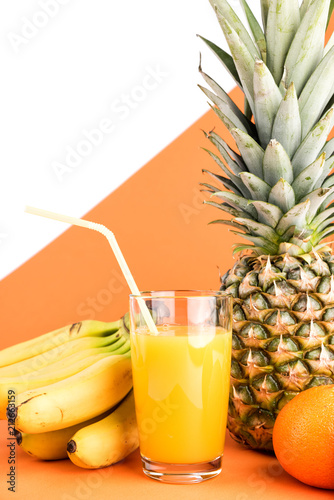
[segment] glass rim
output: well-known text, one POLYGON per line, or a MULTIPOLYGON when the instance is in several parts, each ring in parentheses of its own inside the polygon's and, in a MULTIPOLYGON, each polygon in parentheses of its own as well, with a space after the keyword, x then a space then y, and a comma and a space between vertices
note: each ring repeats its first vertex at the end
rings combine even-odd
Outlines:
POLYGON ((176 290, 162 290, 140 291, 140 294, 129 294, 129 299, 163 299, 190 298, 194 299, 201 298, 208 298, 212 297, 227 298, 231 299, 233 298, 232 294, 226 294, 226 291, 199 289, 178 289, 176 290), (169 295, 172 293, 177 293, 174 295, 169 295), (153 295, 155 294, 162 294, 160 295, 153 295))

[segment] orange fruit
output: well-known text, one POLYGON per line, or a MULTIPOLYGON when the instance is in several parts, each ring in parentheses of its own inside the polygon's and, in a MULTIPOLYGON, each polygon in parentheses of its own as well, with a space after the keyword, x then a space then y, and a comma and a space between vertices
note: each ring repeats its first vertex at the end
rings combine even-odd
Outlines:
POLYGON ((309 485, 321 488, 334 489, 334 385, 325 385, 305 390, 293 398, 279 413, 273 429, 273 445, 276 456, 285 471, 297 479, 309 485))

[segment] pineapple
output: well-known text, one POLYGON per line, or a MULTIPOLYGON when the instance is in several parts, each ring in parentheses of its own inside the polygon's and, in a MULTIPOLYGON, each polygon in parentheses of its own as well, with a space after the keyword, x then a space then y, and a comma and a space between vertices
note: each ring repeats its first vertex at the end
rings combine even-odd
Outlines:
POLYGON ((245 0, 241 0, 250 30, 246 29, 226 0, 210 0, 228 44, 231 55, 202 37, 245 94, 245 107, 243 113, 218 84, 199 67, 207 87, 200 87, 212 103, 212 107, 232 135, 238 150, 234 150, 214 131, 205 134, 217 151, 208 151, 222 171, 220 175, 206 171, 220 184, 202 183, 217 201, 206 202, 232 216, 212 222, 232 226, 232 232, 249 241, 235 246, 234 252, 241 252, 239 260, 222 278, 221 289, 234 296, 233 349, 228 426, 230 432, 237 441, 256 449, 272 450, 272 431, 276 416, 283 406, 301 391, 314 386, 334 383, 334 256, 324 239, 334 233, 334 173, 334 139, 328 140, 334 121, 334 37, 325 45, 325 31, 333 9, 334 0, 304 0, 300 6, 298 0, 261 0, 262 27, 245 0))

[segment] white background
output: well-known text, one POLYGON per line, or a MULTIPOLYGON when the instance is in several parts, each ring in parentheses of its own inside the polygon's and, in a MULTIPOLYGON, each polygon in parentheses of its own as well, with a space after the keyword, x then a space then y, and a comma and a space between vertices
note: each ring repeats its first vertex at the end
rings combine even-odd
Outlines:
MULTIPOLYGON (((203 68, 228 91, 232 89, 233 82, 215 57, 197 36, 197 32, 228 50, 218 23, 208 0, 171 0, 164 2, 153 0, 93 0, 8 0, 0 5, 1 60, 0 99, 1 146, 0 219, 0 279, 7 275, 66 229, 64 224, 24 214, 24 206, 29 205, 80 217, 93 207, 166 146, 209 109, 204 95, 196 86, 202 82, 197 69, 201 50, 203 68), (94 145, 88 144, 85 135, 103 125, 103 132, 93 133, 94 145), (73 158, 73 149, 81 152, 73 158)), ((231 0, 231 5, 243 17, 238 0, 231 0)), ((260 0, 251 0, 251 4, 259 6, 260 0)))

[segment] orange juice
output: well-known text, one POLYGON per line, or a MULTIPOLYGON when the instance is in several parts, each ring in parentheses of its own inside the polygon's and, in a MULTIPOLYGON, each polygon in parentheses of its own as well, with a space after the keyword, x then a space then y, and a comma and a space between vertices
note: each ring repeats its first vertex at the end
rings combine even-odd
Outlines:
POLYGON ((219 327, 170 326, 158 327, 159 335, 148 334, 147 328, 136 329, 131 335, 133 378, 136 412, 140 438, 140 449, 143 456, 153 461, 167 463, 192 464, 215 460, 223 454, 226 425, 229 389, 231 346, 232 333, 219 327))

